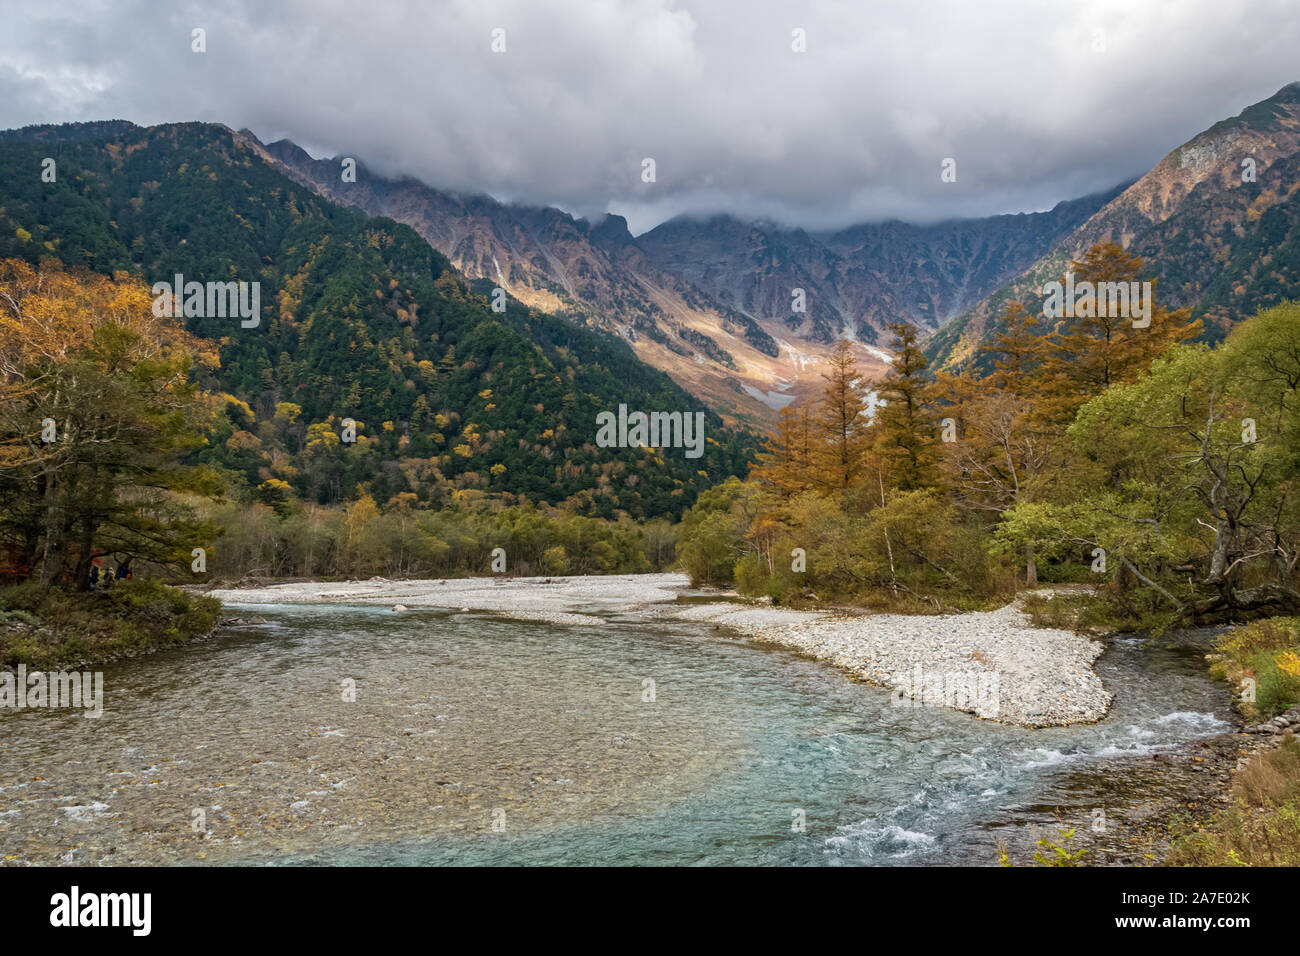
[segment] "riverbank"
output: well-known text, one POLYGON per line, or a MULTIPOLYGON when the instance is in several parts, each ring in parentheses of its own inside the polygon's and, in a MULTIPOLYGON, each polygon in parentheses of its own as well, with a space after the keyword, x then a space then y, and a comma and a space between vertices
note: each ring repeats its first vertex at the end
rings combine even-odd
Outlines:
MULTIPOLYGON (((1173 748, 1154 748, 1143 754, 1110 757, 1107 771, 1122 799, 1102 801, 1084 813, 1065 813, 1058 826, 1040 827, 1035 835, 1059 842, 1059 828, 1074 828, 1070 849, 1086 851, 1080 863, 1090 866, 1209 865, 1296 865, 1300 860, 1300 819, 1296 810, 1300 779, 1295 740, 1300 731, 1300 704, 1273 716, 1270 708, 1261 715, 1253 704, 1235 699, 1228 730, 1173 748)), ((1258 650, 1261 631, 1282 646, 1290 646, 1290 638, 1279 637, 1288 622, 1263 620, 1225 633, 1222 628, 1185 629, 1161 641, 1170 648, 1185 648, 1207 663, 1212 674, 1222 668, 1226 651, 1247 646, 1258 650)), ((1085 790, 1091 782, 1090 770, 1067 775, 1062 783, 1065 791, 1085 790)), ((1036 847, 1025 842, 1008 850, 1017 866, 1029 860, 1036 847)), ((1237 681, 1222 683, 1224 694, 1237 681)))
MULTIPOLYGON (((1226 693, 1204 673, 1202 648, 1123 637, 1089 645, 1098 680, 1117 694, 1108 721, 1028 731, 1006 719, 978 723, 949 706, 910 710, 911 698, 879 693, 853 665, 892 666, 887 652, 946 674, 1014 666, 1049 687, 1062 650, 1011 608, 993 614, 910 617, 782 608, 691 589, 680 575, 603 578, 323 582, 213 591, 233 604, 222 617, 245 619, 215 642, 162 654, 157 661, 107 670, 114 738, 24 713, 23 749, 0 761, 0 789, 14 812, 0 817, 0 853, 25 862, 214 862, 471 859, 487 862, 608 859, 613 847, 627 863, 665 859, 659 814, 679 799, 715 799, 706 816, 733 820, 726 840, 686 833, 671 853, 683 861, 798 863, 849 861, 895 864, 936 854, 969 865, 996 863, 994 840, 1004 839, 1023 866, 1058 812, 1090 842, 1094 811, 1103 810, 1106 824, 1084 865, 1160 863, 1157 849, 1181 813, 1220 808, 1228 753, 1202 741, 1227 729, 1226 693), (491 820, 499 807, 525 842, 497 847, 491 820), (512 618, 566 621, 569 614, 596 626, 516 627, 512 618), (790 806, 807 809, 809 838, 789 838, 790 806), (189 814, 204 807, 212 836, 194 836, 189 814), (589 831, 564 823, 603 814, 618 818, 589 831), (644 698, 644 678, 654 677, 658 701, 644 698), (355 700, 334 689, 351 677, 355 700), (413 614, 420 608, 452 609, 450 615, 413 614)), ((1008 696, 1029 700, 1015 680, 1008 696)))
POLYGON ((0 667, 26 665, 29 671, 84 668, 179 645, 211 635, 220 624, 220 603, 205 596, 189 594, 151 579, 117 581, 111 589, 92 592, 72 592, 57 588, 44 589, 32 583, 0 589, 0 667))
POLYGON ((211 590, 210 595, 232 604, 345 604, 376 605, 403 610, 431 608, 471 611, 558 624, 600 626, 603 613, 635 614, 649 619, 665 617, 726 628, 765 643, 778 644, 847 671, 856 678, 893 689, 901 702, 911 706, 946 706, 989 719, 1033 728, 1095 722, 1105 716, 1113 698, 1092 668, 1104 645, 1068 631, 1034 628, 1014 604, 996 611, 946 615, 899 615, 832 613, 733 603, 682 603, 708 594, 691 589, 685 574, 664 574, 539 578, 477 578, 411 581, 298 582, 262 587, 211 590))
POLYGON ((1281 805, 1260 795, 1261 782, 1282 791, 1295 792, 1294 767, 1286 775, 1267 768, 1278 761, 1279 748, 1294 740, 1300 717, 1300 707, 1287 715, 1293 726, 1274 735, 1250 731, 1224 733, 1172 751, 1116 761, 1110 771, 1126 780, 1127 800, 1123 806, 1108 807, 1099 829, 1086 819, 1063 821, 1077 830, 1072 848, 1088 850, 1081 863, 1090 866, 1211 865, 1294 865, 1297 841, 1294 804, 1287 819, 1276 818, 1281 805), (1234 839, 1247 845, 1234 861, 1229 850, 1234 839), (1268 827, 1274 817, 1272 834, 1248 834, 1249 827, 1268 827))
POLYGON ((673 616, 727 626, 757 640, 787 647, 831 664, 863 680, 890 688, 901 706, 947 706, 985 718, 1032 728, 1096 722, 1105 716, 1113 699, 1091 666, 1105 645, 1070 632, 1032 627, 1015 604, 992 612, 972 612, 952 615, 838 614, 770 608, 741 608, 725 604, 688 607, 673 616))
MULTIPOLYGON (((1076 830, 1070 848, 1087 851, 1081 866, 1167 866, 1172 844, 1190 828, 1206 823, 1232 805, 1234 775, 1267 745, 1262 739, 1231 731, 1166 751, 1138 756, 1109 758, 1108 771, 1123 782, 1124 800, 1101 808, 1101 815, 1064 819, 1062 823, 1076 830)), ((1024 866, 1035 848, 1023 846, 1014 863, 1024 866)), ((1040 828, 1041 834, 1055 839, 1054 828, 1040 828)), ((1079 771, 1080 782, 1087 779, 1087 771, 1079 771)), ((1071 787, 1071 777, 1067 777, 1064 787, 1071 787)))

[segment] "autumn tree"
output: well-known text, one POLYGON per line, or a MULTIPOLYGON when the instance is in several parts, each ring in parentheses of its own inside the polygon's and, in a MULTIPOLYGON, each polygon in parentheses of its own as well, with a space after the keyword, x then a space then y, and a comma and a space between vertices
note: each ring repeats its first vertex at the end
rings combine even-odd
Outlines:
MULTIPOLYGON (((1058 438, 1052 432, 1037 425, 1033 417, 1031 401, 1010 391, 988 389, 965 408, 964 427, 958 441, 944 444, 943 469, 946 482, 956 503, 968 512, 997 516, 1021 503, 1037 500, 1043 485, 1051 480, 1053 466, 1059 463, 1058 438)), ((1035 585, 1038 578, 1037 561, 1032 544, 1026 544, 1023 557, 1027 584, 1035 585)))
POLYGON ((853 485, 860 474, 867 422, 863 414, 865 406, 859 389, 855 358, 850 343, 841 339, 827 360, 829 368, 822 376, 826 383, 819 409, 817 429, 821 439, 810 461, 819 480, 829 489, 844 489, 853 485))
POLYGON ((1296 452, 1300 429, 1300 306, 1287 303, 1240 324, 1218 349, 1189 345, 1174 347, 1133 383, 1113 386, 1082 408, 1068 432, 1076 447, 1080 479, 1071 497, 1020 505, 1009 511, 999 534, 1004 541, 1036 540, 1041 547, 1102 554, 1106 563, 1152 591, 1180 618, 1205 620, 1266 610, 1300 614, 1300 590, 1296 579, 1300 558, 1300 455, 1296 452))
POLYGON ((908 322, 886 324, 894 337, 889 345, 895 355, 885 376, 876 387, 884 406, 877 409, 874 436, 875 449, 887 460, 895 488, 906 491, 931 487, 936 483, 935 421, 929 404, 932 396, 925 375, 927 359, 919 347, 917 329, 908 322))
POLYGON ((164 564, 189 565, 191 548, 210 545, 216 529, 195 520, 175 493, 213 494, 218 489, 212 473, 181 464, 181 456, 201 446, 209 407, 189 377, 194 358, 215 363, 215 359, 171 319, 154 317, 149 289, 122 272, 111 278, 87 272, 70 272, 50 261, 35 267, 16 259, 0 262, 0 496, 3 505, 0 532, 21 547, 42 584, 52 584, 70 570, 82 588, 95 553, 117 552, 164 564))
MULTIPOLYGON (((993 368, 985 378, 975 379, 969 371, 960 375, 939 371, 931 390, 942 415, 952 419, 954 438, 942 444, 942 475, 954 502, 966 512, 995 517, 1022 502, 1034 501, 1060 461, 1059 450, 1065 443, 1059 429, 1046 426, 1035 415, 1047 345, 1046 335, 1038 331, 1037 319, 1018 301, 1006 305, 997 334, 979 348, 993 368)), ((1037 584, 1037 560, 1031 543, 1024 552, 1025 579, 1029 585, 1037 584)))
POLYGON ((778 499, 786 499, 811 487, 814 479, 813 462, 817 456, 816 445, 818 438, 812 413, 807 403, 781 408, 776 433, 766 440, 750 477, 769 488, 778 499))
MULTIPOLYGON (((1084 403, 1113 385, 1134 382, 1168 346, 1192 338, 1202 330, 1200 320, 1191 321, 1187 308, 1171 312, 1155 303, 1156 280, 1150 280, 1150 294, 1142 296, 1149 314, 1136 318, 1135 302, 1126 311, 1102 293, 1071 303, 1074 318, 1065 317, 1065 327, 1048 338, 1043 368, 1038 380, 1044 387, 1044 399, 1039 408, 1049 422, 1066 426, 1084 403)), ((1072 277, 1062 277, 1062 289, 1070 282, 1076 289, 1087 282, 1095 289, 1105 282, 1141 287, 1145 261, 1139 256, 1130 254, 1113 241, 1093 245, 1080 260, 1070 262, 1072 277)))
POLYGON ((1045 334, 1036 331, 1039 323, 1020 301, 1006 304, 1001 321, 1001 328, 991 339, 980 346, 980 351, 992 359, 993 372, 984 380, 992 388, 1024 396, 1030 391, 1033 378, 1040 369, 1045 356, 1047 345, 1045 334))

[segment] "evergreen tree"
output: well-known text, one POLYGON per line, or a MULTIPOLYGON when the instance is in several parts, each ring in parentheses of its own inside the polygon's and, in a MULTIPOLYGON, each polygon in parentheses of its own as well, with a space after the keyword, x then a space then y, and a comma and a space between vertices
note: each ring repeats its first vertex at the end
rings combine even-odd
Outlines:
POLYGON ((890 344, 896 357, 876 389, 885 403, 877 412, 875 447, 886 461, 891 473, 893 487, 905 492, 934 486, 937 480, 935 419, 928 405, 932 395, 924 375, 927 364, 926 357, 917 345, 917 330, 909 322, 886 324, 894 336, 890 344))
POLYGON ((1001 323, 1002 329, 989 341, 980 346, 980 351, 993 356, 993 372, 985 381, 994 388, 1024 396, 1031 392, 1033 376, 1040 370, 1046 350, 1046 338, 1035 332, 1038 322, 1020 302, 1010 302, 1005 308, 1001 323))
POLYGON ((806 403, 781 409, 776 433, 765 441, 763 451, 758 455, 752 478, 773 491, 778 498, 784 500, 809 489, 814 483, 814 465, 816 438, 812 415, 806 403))

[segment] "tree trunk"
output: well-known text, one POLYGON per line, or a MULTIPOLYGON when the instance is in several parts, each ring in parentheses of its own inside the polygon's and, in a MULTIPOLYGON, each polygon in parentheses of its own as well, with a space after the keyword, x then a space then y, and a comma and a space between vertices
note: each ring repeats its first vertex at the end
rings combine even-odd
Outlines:
POLYGON ((1216 596, 1198 603, 1193 610, 1198 619, 1205 621, 1231 617, 1238 612, 1260 611, 1265 609, 1292 615, 1300 613, 1300 593, 1284 584, 1267 583, 1251 588, 1237 588, 1227 582, 1218 587, 1219 592, 1216 596))
POLYGON ((1036 586, 1038 583, 1038 571, 1033 546, 1030 545, 1026 547, 1026 582, 1027 586, 1036 586))
POLYGON ((79 553, 78 560, 74 574, 74 587, 80 591, 89 591, 89 575, 92 559, 92 546, 94 534, 94 527, 89 519, 82 521, 79 545, 79 553))
POLYGON ((61 576, 63 561, 63 514, 57 484, 53 475, 47 472, 45 491, 45 542, 39 579, 42 585, 47 587, 57 582, 61 576))

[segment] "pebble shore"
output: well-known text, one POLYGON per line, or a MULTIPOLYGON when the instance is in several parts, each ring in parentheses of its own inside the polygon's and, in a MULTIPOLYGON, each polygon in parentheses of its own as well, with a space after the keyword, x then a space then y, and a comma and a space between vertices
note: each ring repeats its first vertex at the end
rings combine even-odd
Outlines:
POLYGON ((862 679, 892 688, 898 697, 913 699, 922 704, 948 706, 989 719, 1033 728, 1095 722, 1106 716, 1113 698, 1091 666, 1105 645, 1067 631, 1035 628, 1013 604, 995 611, 931 616, 878 614, 851 616, 773 608, 739 608, 734 604, 708 604, 676 609, 671 616, 726 626, 760 641, 788 647, 843 669, 862 679))
POLYGON ((1270 720, 1249 725, 1242 731, 1247 734, 1281 736, 1289 733, 1295 733, 1300 732, 1300 706, 1296 706, 1270 720))
POLYGON ((729 628, 753 639, 786 647, 841 668, 860 679, 892 688, 899 697, 922 706, 947 706, 985 718, 1032 728, 1096 722, 1107 714, 1112 698, 1091 666, 1104 649, 1101 643, 1067 631, 1033 628, 1014 604, 995 611, 945 615, 850 615, 732 603, 681 604, 677 597, 692 594, 685 574, 649 574, 542 578, 481 578, 404 581, 299 582, 258 588, 233 588, 209 592, 225 602, 238 604, 327 603, 387 606, 395 614, 422 607, 474 611, 565 625, 602 625, 601 612, 673 618, 729 628))

